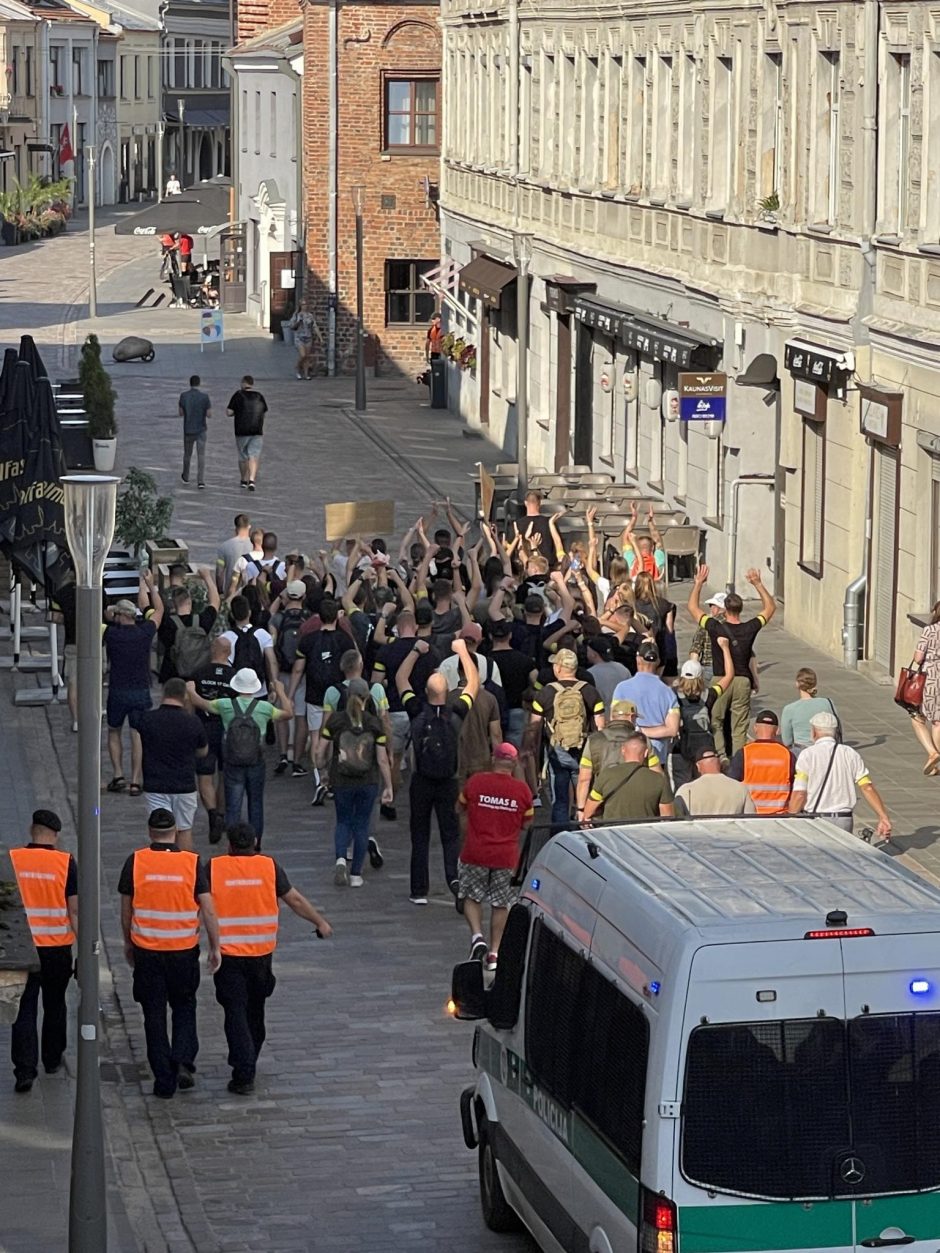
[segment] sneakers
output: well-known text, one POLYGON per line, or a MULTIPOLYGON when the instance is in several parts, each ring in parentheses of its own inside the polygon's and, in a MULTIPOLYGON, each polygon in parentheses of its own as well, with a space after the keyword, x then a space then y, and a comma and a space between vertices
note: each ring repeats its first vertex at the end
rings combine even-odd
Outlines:
POLYGON ((279 776, 284 774, 292 764, 289 760, 286 754, 282 754, 279 758, 278 762, 274 769, 274 774, 279 776))
POLYGON ((227 1083, 227 1090, 231 1093, 242 1096, 254 1093, 254 1081, 237 1081, 233 1079, 227 1083))
POLYGON ((470 961, 478 961, 482 962, 487 955, 487 945, 482 935, 477 934, 472 937, 469 958, 470 961))
POLYGON ((291 770, 291 777, 295 778, 306 777, 308 770, 297 762, 293 762, 291 770))
POLYGON ((250 492, 254 492, 256 490, 256 486, 254 481, 248 481, 247 487, 250 492))
POLYGON ((14 1091, 17 1093, 24 1094, 30 1092, 34 1083, 34 1078, 19 1078, 15 1080, 14 1091))
POLYGON ((326 786, 322 783, 318 783, 315 788, 311 802, 311 806, 318 807, 324 804, 327 794, 326 786))
POLYGON ((377 841, 374 837, 369 837, 368 844, 368 854, 370 863, 373 869, 380 869, 384 864, 384 859, 377 841))
POLYGON ((336 861, 334 875, 334 884, 339 887, 344 887, 349 885, 349 876, 347 864, 345 858, 338 858, 336 861))
POLYGON ((428 900, 427 896, 412 896, 410 899, 411 903, 416 906, 428 906, 428 900))
POLYGON ((181 1066, 178 1075, 177 1082, 179 1091, 187 1091, 193 1089, 195 1085, 195 1080, 193 1074, 187 1069, 181 1066))
POLYGON ((184 484, 188 484, 190 480, 188 476, 181 474, 180 479, 184 484))
POLYGON ((384 804, 380 804, 380 814, 383 819, 390 821, 395 821, 397 818, 397 812, 394 805, 384 804))
POLYGON ((496 970, 498 961, 498 953, 490 951, 486 953, 485 959, 483 963, 484 969, 489 972, 492 972, 496 970))
POLYGON ((198 489, 205 489, 206 487, 206 483, 204 482, 199 482, 198 485, 198 489))
MULTIPOLYGON (((448 886, 456 901, 459 900, 459 881, 455 878, 449 882, 448 886)), ((458 912, 462 912, 458 907, 458 912)))
POLYGON ((242 489, 247 489, 249 485, 248 480, 241 480, 240 485, 242 489))
POLYGON ((361 888, 365 882, 361 875, 349 874, 349 888, 361 888))

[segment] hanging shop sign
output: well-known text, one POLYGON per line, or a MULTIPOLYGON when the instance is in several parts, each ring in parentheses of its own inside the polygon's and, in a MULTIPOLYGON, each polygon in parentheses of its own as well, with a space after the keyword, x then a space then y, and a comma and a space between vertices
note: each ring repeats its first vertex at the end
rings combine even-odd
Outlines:
POLYGON ((727 374, 714 373, 679 373, 678 378, 679 416, 682 421, 726 421, 727 374))
POLYGON ((899 448, 901 440, 903 393, 888 392, 878 388, 860 385, 860 428, 863 435, 876 442, 894 448, 899 448))

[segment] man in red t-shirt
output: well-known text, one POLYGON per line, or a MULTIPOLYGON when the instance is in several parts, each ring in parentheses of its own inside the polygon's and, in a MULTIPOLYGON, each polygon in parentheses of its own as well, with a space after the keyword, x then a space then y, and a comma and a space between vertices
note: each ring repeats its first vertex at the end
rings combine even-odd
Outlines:
POLYGON ((492 770, 477 772, 468 779, 459 797, 459 803, 465 835, 458 865, 458 909, 462 908, 471 930, 471 960, 483 960, 486 969, 495 971, 499 945, 514 893, 511 882, 518 860, 520 836, 534 815, 533 796, 528 786, 512 774, 519 758, 516 747, 504 741, 494 749, 492 770), (482 915, 485 902, 491 906, 490 942, 488 947, 482 932, 482 915))

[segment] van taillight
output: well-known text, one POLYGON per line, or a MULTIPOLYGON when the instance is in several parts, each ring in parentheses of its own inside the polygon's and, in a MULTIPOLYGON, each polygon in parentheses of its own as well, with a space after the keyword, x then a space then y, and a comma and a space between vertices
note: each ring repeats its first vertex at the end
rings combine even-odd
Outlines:
POLYGON ((875 932, 870 928, 850 928, 842 927, 837 929, 813 930, 805 933, 804 939, 834 939, 857 938, 874 936, 875 932))
POLYGON ((642 1218, 638 1238, 638 1253, 678 1253, 677 1226, 677 1213, 675 1203, 660 1195, 644 1190, 642 1194, 642 1218))

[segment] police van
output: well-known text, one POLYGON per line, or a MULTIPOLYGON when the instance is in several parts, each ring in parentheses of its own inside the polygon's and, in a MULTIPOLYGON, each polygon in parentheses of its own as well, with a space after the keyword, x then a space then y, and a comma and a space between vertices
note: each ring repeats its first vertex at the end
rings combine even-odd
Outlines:
POLYGON ((913 1253, 940 1253, 940 890, 824 819, 707 819, 559 834, 539 854, 509 915, 495 980, 487 989, 479 962, 455 967, 451 1008, 457 1017, 479 1019, 472 1044, 477 1081, 460 1096, 464 1139, 478 1153, 482 1208, 487 1225, 499 1231, 524 1223, 544 1250, 584 1253, 824 1253, 903 1247, 913 1253))

